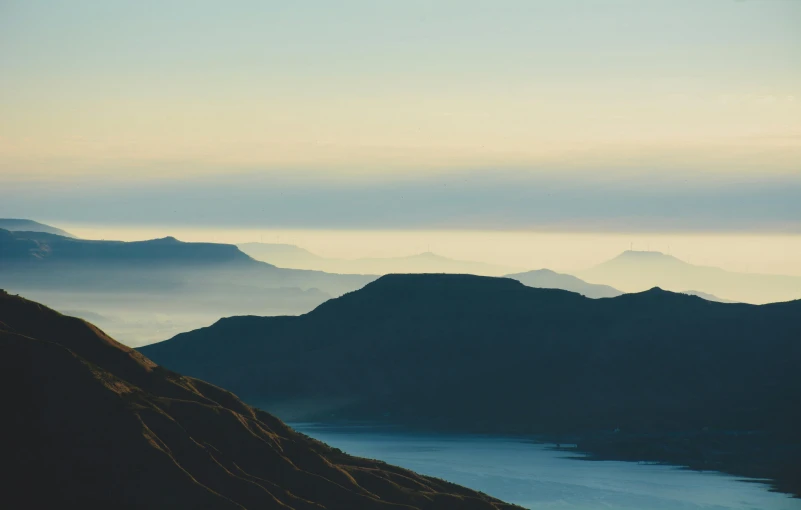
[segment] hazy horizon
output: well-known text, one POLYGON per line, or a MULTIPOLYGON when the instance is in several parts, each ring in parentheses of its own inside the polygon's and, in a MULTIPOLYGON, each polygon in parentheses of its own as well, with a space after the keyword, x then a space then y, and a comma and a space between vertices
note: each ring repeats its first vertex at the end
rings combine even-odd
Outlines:
MULTIPOLYGON (((154 224, 304 230, 446 230, 622 233, 801 234, 801 30, 801 1, 612 0, 581 2, 527 1, 370 2, 363 0, 308 6, 273 1, 140 3, 85 1, 62 3, 11 0, 0 5, 0 192, 0 216, 51 219, 56 223, 154 224)), ((768 255, 763 261, 741 262, 773 271, 768 255)))
POLYGON ((506 266, 528 270, 545 268, 563 272, 579 271, 608 260, 629 249, 637 251, 656 251, 672 255, 690 264, 716 267, 735 272, 801 276, 801 235, 706 233, 614 233, 451 230, 389 230, 291 229, 203 227, 180 225, 118 225, 54 223, 43 222, 65 230, 82 238, 131 241, 151 239, 171 236, 187 242, 212 242, 234 244, 254 242, 295 245, 323 257, 346 259, 402 257, 428 252, 454 259, 506 266))
POLYGON ((469 168, 543 168, 548 172, 577 169, 620 177, 631 171, 704 172, 730 179, 738 174, 797 174, 801 135, 801 35, 797 29, 801 3, 790 1, 613 0, 581 2, 523 1, 485 2, 481 0, 395 3, 358 0, 310 6, 276 1, 202 2, 104 2, 85 0, 66 3, 10 0, 0 5, 0 59, 5 75, 0 87, 0 147, 3 173, 19 181, 87 176, 125 181, 156 180, 193 174, 217 175, 256 170, 278 172, 316 169, 329 176, 421 175, 469 168))

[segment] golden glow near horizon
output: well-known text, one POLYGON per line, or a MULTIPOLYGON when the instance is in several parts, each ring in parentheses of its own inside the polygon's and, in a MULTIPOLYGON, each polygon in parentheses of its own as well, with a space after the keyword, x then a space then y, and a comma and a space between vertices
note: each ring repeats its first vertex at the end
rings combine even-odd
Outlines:
POLYGON ((196 226, 143 228, 141 238, 170 234, 185 240, 239 242, 274 233, 321 254, 351 257, 412 254, 430 249, 445 256, 531 268, 576 269, 613 256, 631 245, 671 252, 690 261, 741 271, 801 274, 801 29, 801 1, 661 0, 490 0, 287 2, 270 0, 142 2, 5 0, 0 9, 0 217, 27 217, 67 228, 84 222, 86 237, 130 238, 132 231, 96 223, 196 226), (208 225, 256 226, 240 239, 229 230, 208 225))
POLYGON ((3 112, 5 128, 0 143, 0 171, 8 178, 58 177, 83 174, 141 179, 258 169, 285 171, 297 168, 315 168, 326 173, 343 174, 415 172, 492 166, 606 169, 673 165, 715 172, 736 173, 744 170, 779 174, 798 172, 801 159, 801 103, 788 89, 782 93, 745 93, 732 103, 725 94, 679 98, 665 94, 635 99, 621 97, 589 99, 578 97, 563 105, 564 96, 555 92, 544 94, 537 89, 483 101, 434 96, 421 103, 419 97, 386 97, 379 100, 353 99, 315 105, 255 103, 247 105, 194 105, 103 103, 73 112, 53 110, 37 111, 30 104, 6 105, 3 112), (29 124, 30 136, 18 133, 29 124))
POLYGON ((120 4, 88 1, 63 4, 11 1, 0 6, 0 179, 19 181, 90 175, 103 179, 153 179, 258 170, 280 173, 303 168, 336 175, 415 174, 459 168, 536 167, 556 172, 569 167, 609 173, 673 166, 727 174, 741 172, 798 173, 801 151, 801 3, 777 0, 755 2, 610 0, 602 2, 345 2, 337 7, 320 2, 310 9, 274 2, 120 4))

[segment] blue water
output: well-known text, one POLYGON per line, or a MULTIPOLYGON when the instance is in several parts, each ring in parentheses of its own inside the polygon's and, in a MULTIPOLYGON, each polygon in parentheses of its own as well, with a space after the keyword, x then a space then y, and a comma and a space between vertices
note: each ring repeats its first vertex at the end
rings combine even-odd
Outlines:
POLYGON ((381 460, 413 470, 419 473, 434 476, 484 492, 494 497, 532 509, 575 510, 595 509, 616 510, 735 510, 801 510, 801 500, 768 491, 768 487, 760 483, 746 483, 734 477, 710 472, 700 473, 667 466, 608 461, 599 462, 570 459, 577 454, 550 449, 549 445, 533 444, 512 439, 479 436, 423 435, 399 433, 362 427, 333 427, 308 424, 292 424, 298 430, 353 455, 381 460))

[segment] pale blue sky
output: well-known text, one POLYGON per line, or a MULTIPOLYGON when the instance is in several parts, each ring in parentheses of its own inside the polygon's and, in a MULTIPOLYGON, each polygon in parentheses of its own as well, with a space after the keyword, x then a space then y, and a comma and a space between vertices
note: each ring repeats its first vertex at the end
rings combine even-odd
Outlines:
POLYGON ((195 222, 194 198, 224 188, 214 221, 317 227, 412 227, 510 225, 520 228, 697 229, 800 231, 801 213, 801 2, 792 0, 381 1, 303 2, 239 1, 74 1, 0 0, 0 216, 53 215, 55 203, 64 217, 82 221, 105 210, 107 218, 154 220, 162 206, 140 210, 142 197, 180 204, 177 221, 195 222), (479 172, 486 194, 452 184, 479 172), (361 215, 351 195, 362 192, 377 198, 361 215), (409 208, 386 197, 399 189, 417 198, 409 208), (562 189, 561 203, 542 191, 543 181, 562 189), (281 198, 304 188, 310 193, 297 202, 281 198), (325 215, 303 209, 313 203, 328 204, 325 215), (270 197, 271 207, 259 208, 260 197, 270 197))

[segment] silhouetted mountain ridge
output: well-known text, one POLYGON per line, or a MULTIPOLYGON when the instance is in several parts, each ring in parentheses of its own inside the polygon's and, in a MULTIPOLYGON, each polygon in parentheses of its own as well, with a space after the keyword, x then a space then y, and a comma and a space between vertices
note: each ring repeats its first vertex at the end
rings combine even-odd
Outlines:
POLYGON ((5 244, 15 241, 28 241, 36 244, 36 248, 30 251, 29 260, 37 263, 64 264, 86 263, 97 264, 119 264, 128 267, 132 264, 152 264, 156 265, 173 264, 219 264, 223 263, 258 264, 254 260, 239 250, 233 245, 209 243, 186 243, 171 237, 150 240, 125 242, 74 239, 48 233, 34 232, 8 232, 2 237, 5 244))
MULTIPOLYGON (((609 376, 602 368, 617 372, 626 370, 650 380, 654 373, 665 373, 668 360, 705 381, 715 369, 732 378, 736 365, 717 363, 706 351, 733 354, 759 347, 757 356, 732 359, 746 368, 762 357, 766 365, 759 369, 776 378, 775 367, 797 362, 799 349, 792 341, 801 330, 792 312, 801 313, 801 301, 763 306, 713 303, 694 296, 668 292, 659 288, 600 301, 562 290, 529 288, 512 279, 451 275, 387 275, 355 292, 327 302, 298 318, 229 318, 225 322, 230 334, 232 324, 242 325, 237 338, 217 338, 213 327, 179 335, 175 339, 142 349, 156 358, 192 373, 200 368, 192 362, 209 357, 202 363, 227 385, 225 360, 241 357, 243 364, 236 367, 236 377, 244 386, 233 386, 247 396, 266 391, 262 396, 272 396, 268 383, 294 366, 293 356, 305 355, 304 345, 324 345, 326 355, 319 359, 324 366, 316 367, 312 359, 303 361, 308 368, 295 367, 280 386, 294 380, 307 391, 336 391, 337 383, 316 389, 313 382, 301 375, 327 377, 337 359, 345 363, 350 352, 355 360, 378 355, 374 369, 424 346, 428 353, 413 386, 425 384, 426 377, 436 377, 436 366, 449 366, 449 370, 485 371, 526 362, 540 363, 546 353, 558 363, 540 368, 560 381, 569 375, 586 380, 591 373, 603 380, 609 376), (445 355, 457 346, 468 346, 476 358, 457 357, 464 365, 457 365, 445 355), (287 358, 279 358, 285 369, 267 370, 277 358, 264 359, 271 349, 279 349, 287 358), (705 371, 694 353, 713 363, 705 371), (776 342, 776 349, 766 353, 766 342, 776 342), (251 367, 255 380, 244 383, 251 367), (577 372, 578 365, 586 365, 587 373, 577 372), (565 371, 564 375, 555 374, 556 366, 565 371), (409 352, 395 352, 401 345, 409 352)), ((676 394, 668 398, 677 405, 677 426, 686 418, 701 422, 713 416, 683 416, 682 409, 699 395, 679 381, 657 381, 677 385, 676 394)), ((598 427, 614 427, 616 423, 671 424, 657 408, 651 416, 626 407, 626 413, 598 427)), ((582 413, 606 415, 611 406, 587 402, 582 413)), ((343 382, 342 393, 365 391, 363 382, 352 387, 343 382)), ((539 417, 541 424, 561 422, 554 413, 539 417)), ((411 382, 401 377, 393 382, 395 392, 411 382)), ((621 392, 645 391, 642 384, 635 388, 621 387, 621 392)), ((357 362, 348 371, 369 370, 357 362)), ((503 374, 503 378, 522 376, 522 371, 503 374)), ((728 401, 719 381, 712 384, 728 401)), ((736 414, 746 427, 748 413, 736 414)), ((532 380, 546 380, 543 375, 534 375, 532 380)), ((763 384, 753 381, 755 389, 763 384)))
POLYGON ((506 275, 506 277, 515 279, 528 286, 540 288, 556 288, 578 293, 591 298, 596 298, 615 297, 621 295, 622 292, 610 286, 604 285, 591 284, 571 275, 558 273, 548 269, 540 269, 519 273, 506 275))
POLYGON ((525 434, 589 434, 618 429, 640 434, 673 434, 706 429, 759 431, 800 445, 801 415, 801 320, 801 301, 764 305, 722 304, 657 288, 597 301, 563 290, 531 288, 511 279, 455 275, 387 275, 359 290, 327 302, 304 316, 279 318, 235 317, 142 349, 150 357, 167 366, 234 389, 250 403, 275 410, 288 419, 350 419, 383 421, 438 430, 525 434), (319 403, 318 408, 304 403, 301 415, 292 402, 319 403))
POLYGON ((0 461, 4 474, 0 481, 4 504, 11 508, 196 508, 392 509, 510 509, 514 508, 483 494, 380 462, 356 458, 296 432, 271 415, 248 406, 232 394, 210 384, 165 370, 135 351, 120 345, 89 323, 62 315, 38 304, 0 291, 0 390, 4 406, 5 444, 0 461))
POLYGON ((699 297, 706 300, 724 303, 735 303, 738 301, 732 300, 724 299, 709 293, 691 290, 686 290, 681 293, 699 297))
POLYGON ((75 238, 75 236, 61 229, 34 221, 28 219, 0 218, 0 229, 12 231, 44 232, 58 235, 66 237, 75 238))

